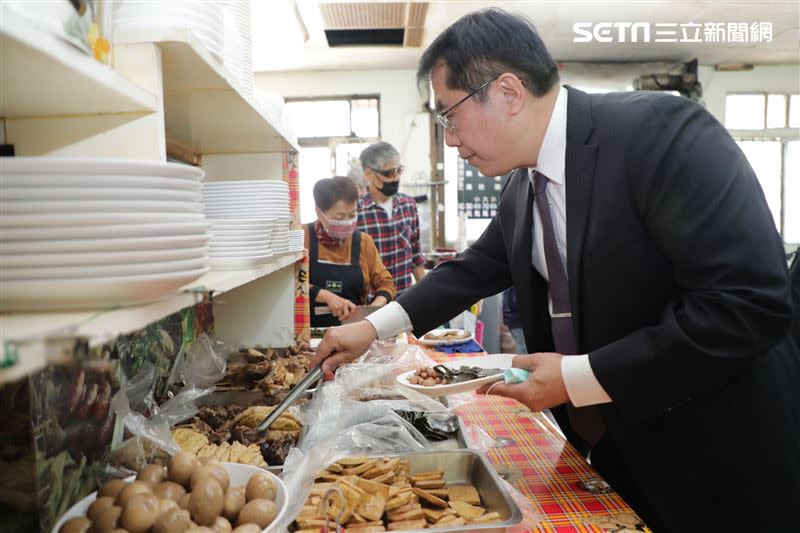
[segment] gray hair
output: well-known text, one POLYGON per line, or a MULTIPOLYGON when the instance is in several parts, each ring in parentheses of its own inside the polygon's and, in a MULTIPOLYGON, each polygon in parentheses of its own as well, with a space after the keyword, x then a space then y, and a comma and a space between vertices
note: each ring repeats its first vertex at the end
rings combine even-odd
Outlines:
POLYGON ((392 145, 387 142, 379 142, 371 145, 366 148, 361 152, 360 157, 362 168, 372 168, 383 169, 384 165, 392 161, 400 161, 400 154, 392 145))
POLYGON ((363 172, 363 169, 358 165, 354 165, 350 170, 346 176, 351 179, 357 187, 360 187, 366 189, 368 185, 367 180, 363 172))

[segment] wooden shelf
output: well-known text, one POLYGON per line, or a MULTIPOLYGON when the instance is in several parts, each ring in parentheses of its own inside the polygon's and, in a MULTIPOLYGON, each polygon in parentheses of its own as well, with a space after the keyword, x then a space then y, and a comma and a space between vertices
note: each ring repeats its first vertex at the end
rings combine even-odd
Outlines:
POLYGON ((67 42, 39 28, 30 21, 6 6, 0 6, 0 64, 2 68, 0 75, 0 117, 7 119, 95 114, 150 113, 157 109, 157 100, 154 95, 130 82, 110 68, 82 52, 67 42))
POLYGON ((247 270, 223 271, 210 271, 197 280, 181 288, 182 291, 197 292, 209 292, 213 295, 221 294, 271 274, 293 264, 304 257, 304 252, 293 252, 278 258, 273 262, 262 265, 255 269, 247 270))
POLYGON ((80 338, 88 339, 90 346, 96 346, 112 340, 120 335, 136 331, 155 321, 201 301, 205 293, 218 295, 267 276, 291 265, 303 258, 305 252, 295 252, 280 257, 275 261, 250 270, 232 271, 214 271, 183 287, 172 298, 151 304, 113 309, 43 313, 12 313, 0 314, 0 353, 12 348, 7 342, 20 346, 19 362, 11 368, 0 370, 0 384, 18 379, 42 367, 49 360, 48 351, 52 351, 52 341, 80 338))
POLYGON ((262 109, 253 96, 246 94, 236 78, 201 44, 190 30, 151 29, 120 29, 115 38, 115 45, 146 43, 158 43, 161 49, 164 90, 164 106, 167 141, 195 153, 274 153, 300 149, 295 139, 288 139, 281 125, 271 121, 266 110, 262 109))

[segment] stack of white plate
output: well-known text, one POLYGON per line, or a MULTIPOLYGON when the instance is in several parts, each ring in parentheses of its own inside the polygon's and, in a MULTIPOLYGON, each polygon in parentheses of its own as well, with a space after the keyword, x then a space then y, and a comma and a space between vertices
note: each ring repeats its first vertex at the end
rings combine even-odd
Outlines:
POLYGON ((250 0, 224 0, 225 20, 223 61, 238 78, 246 94, 253 95, 254 83, 252 60, 253 55, 251 25, 251 7, 250 0))
POLYGON ((222 0, 155 0, 144 2, 140 0, 118 0, 114 19, 114 30, 117 38, 124 39, 127 33, 156 28, 171 29, 190 29, 205 47, 220 60, 222 56, 223 34, 222 0))
POLYGON ((173 296, 177 288, 199 277, 208 270, 208 224, 202 212, 200 181, 204 174, 200 168, 170 163, 92 159, 22 158, 0 158, 0 311, 95 309, 152 302, 173 296))
POLYGON ((297 252, 305 250, 304 237, 304 230, 289 230, 289 252, 297 252))
POLYGON ((273 260, 275 256, 288 252, 289 206, 288 184, 282 181, 264 180, 212 182, 204 184, 203 191, 204 212, 210 220, 212 236, 210 255, 212 269, 233 269, 250 268, 273 260))

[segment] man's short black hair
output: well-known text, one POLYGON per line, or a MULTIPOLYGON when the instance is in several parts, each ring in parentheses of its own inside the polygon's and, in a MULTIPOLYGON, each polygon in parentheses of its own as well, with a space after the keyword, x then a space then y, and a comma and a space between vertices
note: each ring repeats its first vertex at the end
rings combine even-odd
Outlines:
MULTIPOLYGON (((531 22, 523 16, 511 14, 501 9, 490 8, 466 14, 440 34, 425 51, 421 57, 417 73, 417 80, 420 85, 429 81, 433 70, 442 62, 448 66, 447 88, 467 91, 472 91, 488 80, 505 72, 512 72, 522 80, 529 91, 538 97, 546 94, 559 80, 558 67, 531 22)), ((475 95, 482 102, 485 97, 485 89, 475 95)))
POLYGON ((316 207, 324 211, 326 211, 335 205, 338 201, 342 200, 346 203, 355 203, 358 199, 358 194, 356 186, 350 178, 341 176, 336 176, 332 178, 325 178, 318 181, 313 188, 313 195, 316 207))

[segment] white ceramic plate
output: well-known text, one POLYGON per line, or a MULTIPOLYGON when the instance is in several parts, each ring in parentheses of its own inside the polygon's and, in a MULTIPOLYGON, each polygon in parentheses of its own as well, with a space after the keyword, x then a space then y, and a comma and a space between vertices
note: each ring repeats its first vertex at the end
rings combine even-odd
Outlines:
POLYGON ((0 280, 0 292, 3 296, 0 300, 0 312, 19 311, 91 310, 155 302, 173 296, 178 288, 196 279, 209 270, 207 267, 190 271, 134 276, 95 278, 14 281, 0 280))
POLYGON ((264 247, 268 246, 268 241, 262 237, 261 239, 245 240, 237 240, 229 241, 212 239, 210 242, 210 246, 215 249, 226 248, 230 248, 232 247, 237 248, 264 247))
POLYGON ((140 249, 124 251, 43 253, 9 254, 3 245, 0 249, 0 268, 71 266, 110 264, 133 264, 141 262, 170 261, 201 258, 207 256, 209 250, 208 246, 177 248, 149 249, 140 249))
POLYGON ((209 181, 204 183, 204 189, 212 189, 219 188, 224 189, 234 187, 288 187, 288 183, 282 180, 227 180, 225 181, 209 181))
POLYGON ((3 179, 4 183, 7 176, 11 176, 16 174, 35 175, 59 175, 63 174, 76 175, 90 175, 95 174, 106 176, 113 174, 124 176, 141 176, 180 177, 201 180, 204 176, 204 172, 201 168, 178 163, 136 160, 90 158, 27 157, 5 157, 0 160, 0 173, 4 175, 3 179))
MULTIPOLYGON (((413 370, 396 376, 397 382, 406 387, 431 397, 439 397, 468 392, 476 390, 485 384, 489 384, 503 380, 503 373, 487 377, 464 382, 445 385, 425 386, 411 384, 408 380, 416 372, 413 370)), ((470 366, 484 368, 495 368, 504 370, 511 367, 515 354, 493 354, 488 356, 454 359, 450 360, 444 365, 452 369, 456 369, 462 366, 470 366)))
POLYGON ((0 224, 0 241, 15 241, 39 239, 44 240, 75 239, 90 239, 120 237, 166 236, 187 235, 193 235, 198 236, 206 234, 208 227, 205 222, 193 222, 189 223, 132 224, 87 225, 14 228, 6 228, 0 224))
POLYGON ((5 191, 5 187, 29 187, 33 188, 44 187, 78 187, 82 188, 99 187, 112 188, 173 189, 196 191, 200 191, 202 186, 197 177, 161 177, 118 175, 41 174, 3 174, 0 178, 0 191, 5 191))
MULTIPOLYGON (((438 340, 426 339, 424 335, 419 338, 419 342, 427 346, 447 346, 461 344, 468 342, 474 339, 474 336, 470 334, 468 337, 462 339, 446 340, 438 340)), ((436 329, 428 333, 442 334, 449 332, 462 332, 465 330, 451 329, 436 329)))
POLYGON ((61 201, 6 201, 0 202, 0 212, 10 214, 17 213, 21 214, 60 213, 78 212, 83 213, 110 212, 161 212, 165 213, 180 212, 199 212, 203 209, 201 202, 191 201, 186 202, 174 201, 142 200, 144 201, 69 199, 61 201))
POLYGON ((204 209, 203 211, 206 216, 211 219, 221 220, 232 219, 238 219, 244 217, 272 217, 283 216, 287 211, 285 210, 281 211, 251 210, 214 210, 204 209))
POLYGON ((210 235, 201 233, 184 235, 123 238, 78 239, 27 241, 16 242, 6 241, 0 244, 0 251, 7 256, 14 254, 89 253, 107 253, 148 250, 178 250, 189 248, 205 247, 210 239, 210 235))
POLYGON ((4 214, 0 215, 0 231, 9 228, 28 228, 40 226, 72 226, 118 224, 162 224, 185 223, 206 224, 206 217, 199 213, 184 213, 100 212, 91 212, 83 213, 75 212, 71 213, 4 214))
POLYGON ((218 226, 222 228, 225 228, 233 226, 243 225, 252 226, 252 225, 265 226, 272 225, 282 219, 275 217, 248 217, 250 218, 234 219, 227 219, 223 221, 216 221, 212 222, 212 226, 218 226))
POLYGON ((207 265, 207 256, 202 256, 183 260, 112 264, 104 264, 69 266, 35 267, 3 268, 0 272, 0 279, 11 282, 16 281, 59 279, 67 278, 72 279, 98 278, 124 276, 132 276, 178 272, 202 269, 207 265))
POLYGON ((238 189, 232 190, 218 189, 220 190, 213 190, 203 189, 202 194, 204 198, 212 200, 225 199, 231 198, 238 199, 244 198, 248 199, 253 198, 261 199, 278 198, 288 198, 289 194, 288 190, 284 188, 274 188, 270 189, 258 188, 259 189, 250 190, 245 193, 238 189))
MULTIPOLYGON (((235 463, 221 463, 230 476, 231 487, 245 486, 250 477, 257 473, 267 473, 272 480, 276 490, 275 504, 278 511, 275 520, 261 533, 275 533, 288 508, 289 499, 286 487, 279 478, 272 473, 259 467, 235 463)), ((89 507, 97 499, 97 493, 95 492, 80 501, 67 511, 54 527, 51 533, 58 533, 62 525, 72 518, 85 515, 89 507)), ((125 481, 132 481, 136 478, 132 476, 125 481)))
POLYGON ((212 239, 219 241, 232 240, 270 239, 270 230, 244 231, 232 231, 230 232, 211 229, 212 239))
POLYGON ((201 194, 197 191, 190 190, 155 188, 99 187, 77 187, 0 187, 0 195, 4 201, 49 201, 72 200, 110 200, 114 199, 125 200, 159 200, 201 203, 201 194))
POLYGON ((288 209, 288 199, 283 199, 274 197, 267 199, 255 199, 251 198, 247 199, 237 199, 227 198, 224 200, 210 200, 205 196, 201 202, 206 206, 210 208, 251 207, 276 207, 288 209))
POLYGON ((233 258, 262 258, 271 254, 272 250, 267 246, 261 246, 263 247, 230 249, 218 249, 212 248, 209 253, 210 260, 233 258))

